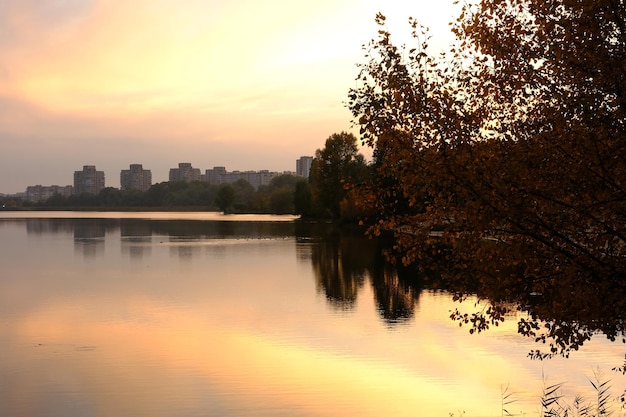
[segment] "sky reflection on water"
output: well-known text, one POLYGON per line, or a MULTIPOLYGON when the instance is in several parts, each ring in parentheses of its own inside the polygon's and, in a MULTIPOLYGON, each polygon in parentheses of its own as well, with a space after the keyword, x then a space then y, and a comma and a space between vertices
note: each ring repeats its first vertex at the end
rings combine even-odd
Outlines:
MULTIPOLYGON (((355 253, 347 255, 345 247, 328 245, 322 236, 288 222, 243 222, 228 225, 196 221, 149 221, 110 218, 103 220, 0 220, 2 271, 0 286, 0 415, 23 416, 339 416, 445 416, 465 410, 467 416, 500 416, 500 388, 509 383, 519 401, 509 410, 535 416, 544 373, 551 382, 567 382, 565 394, 583 393, 596 366, 613 379, 615 388, 624 389, 624 379, 608 370, 623 362, 623 345, 608 343, 598 337, 568 361, 560 358, 541 363, 524 358, 533 344, 517 335, 514 320, 481 335, 470 335, 447 318, 453 305, 447 295, 425 290, 412 294, 412 311, 381 309, 380 281, 394 276, 372 277, 377 268, 363 264, 377 248, 351 237, 349 243, 355 253)), ((460 305, 471 310, 473 304, 460 305)))

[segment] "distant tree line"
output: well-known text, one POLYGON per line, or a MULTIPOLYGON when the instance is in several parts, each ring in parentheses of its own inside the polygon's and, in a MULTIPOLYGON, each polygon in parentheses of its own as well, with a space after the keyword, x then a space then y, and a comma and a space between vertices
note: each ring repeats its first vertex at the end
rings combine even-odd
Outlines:
POLYGON ((67 197, 57 194, 44 201, 13 203, 11 207, 17 206, 37 208, 60 209, 102 209, 106 208, 129 209, 175 209, 221 211, 227 213, 296 214, 306 218, 329 219, 346 222, 355 222, 364 214, 358 209, 353 190, 367 181, 370 176, 370 168, 362 155, 358 153, 357 139, 352 133, 341 132, 333 134, 327 139, 323 148, 316 151, 308 179, 288 174, 281 175, 272 179, 268 185, 263 185, 256 189, 246 180, 241 179, 233 183, 216 185, 198 181, 190 182, 163 182, 152 185, 147 191, 131 190, 122 190, 111 187, 104 188, 97 194, 84 193, 67 197))
POLYGON ((234 183, 217 185, 199 181, 187 182, 163 182, 152 185, 148 190, 144 192, 137 190, 122 190, 111 187, 104 188, 97 194, 84 193, 65 197, 57 194, 44 201, 36 203, 26 202, 22 205, 43 208, 124 208, 199 209, 211 211, 223 211, 229 213, 245 213, 252 212, 259 213, 290 214, 294 213, 294 206, 293 195, 298 182, 307 180, 289 174, 285 174, 272 179, 269 185, 262 185, 256 190, 248 181, 241 179, 234 183))

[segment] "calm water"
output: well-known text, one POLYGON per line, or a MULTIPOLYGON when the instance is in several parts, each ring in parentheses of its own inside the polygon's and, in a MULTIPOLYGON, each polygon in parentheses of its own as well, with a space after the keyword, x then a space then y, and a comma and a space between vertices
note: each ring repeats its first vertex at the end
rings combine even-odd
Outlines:
MULTIPOLYGON (((508 384, 517 401, 508 407, 509 411, 537 415, 543 374, 549 383, 566 382, 563 395, 586 394, 594 371, 600 369, 620 394, 626 386, 625 378, 609 370, 624 362, 624 344, 610 344, 599 336, 570 358, 538 362, 525 358, 533 344, 516 334, 515 319, 485 334, 473 335, 449 320, 449 310, 459 306, 443 294, 401 284, 393 269, 383 263, 378 245, 357 235, 334 234, 322 225, 301 225, 291 218, 255 216, 241 217, 202 213, 1 213, 0 218, 0 416, 120 417, 161 416, 439 416, 500 416, 501 389, 508 384)), ((461 306, 473 312, 472 302, 461 306)))

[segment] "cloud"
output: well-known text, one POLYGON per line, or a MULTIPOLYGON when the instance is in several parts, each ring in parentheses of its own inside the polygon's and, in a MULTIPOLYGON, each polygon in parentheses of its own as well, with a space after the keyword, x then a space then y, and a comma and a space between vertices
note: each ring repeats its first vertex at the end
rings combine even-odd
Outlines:
MULTIPOLYGON (((313 153, 331 133, 349 129, 351 116, 343 104, 357 74, 356 63, 362 60, 361 45, 377 33, 372 20, 377 10, 388 12, 390 25, 398 15, 406 28, 406 2, 370 0, 274 0, 266 3, 253 0, 132 0, 1 0, 0 5, 0 147, 0 192, 7 192, 6 183, 16 191, 33 182, 32 178, 16 177, 9 168, 36 162, 51 168, 53 160, 73 161, 72 169, 88 162, 89 150, 98 150, 101 161, 120 161, 119 150, 134 149, 133 155, 146 155, 140 160, 127 161, 154 165, 158 157, 162 166, 175 166, 177 156, 162 150, 177 146, 190 155, 205 154, 217 158, 201 165, 226 165, 233 169, 290 169, 294 158, 313 153), (237 158, 237 150, 249 151, 249 156, 237 158)), ((49 176, 39 172, 41 183, 49 176)), ((57 168, 57 176, 66 175, 57 168)))
POLYGON ((4 45, 2 69, 10 74, 10 87, 4 91, 52 109, 75 112, 118 112, 159 110, 185 102, 202 104, 234 92, 255 90, 262 86, 283 84, 292 80, 319 85, 320 80, 334 85, 333 78, 324 73, 323 81, 307 65, 344 55, 346 47, 358 49, 356 41, 346 41, 349 31, 333 14, 323 15, 328 4, 320 3, 309 13, 302 13, 302 8, 287 1, 276 1, 259 8, 258 3, 249 1, 229 2, 187 1, 183 2, 136 0, 132 2, 105 1, 81 3, 45 1, 35 8, 30 0, 24 6, 14 0, 3 26, 10 32, 11 46, 4 45), (319 19, 325 19, 329 25, 329 30, 319 32, 319 19))

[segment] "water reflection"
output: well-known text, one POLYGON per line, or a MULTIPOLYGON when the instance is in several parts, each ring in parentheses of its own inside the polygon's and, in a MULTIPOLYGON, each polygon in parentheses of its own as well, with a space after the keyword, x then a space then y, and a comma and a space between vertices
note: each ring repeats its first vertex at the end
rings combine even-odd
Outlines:
MULTIPOLYGON (((399 269, 385 262, 381 254, 387 243, 366 239, 358 232, 340 232, 327 225, 296 223, 274 224, 123 219, 0 221, 0 249, 3 256, 0 295, 0 415, 23 416, 89 415, 94 416, 297 416, 310 417, 343 415, 446 416, 464 409, 471 416, 499 416, 500 386, 509 382, 521 401, 515 411, 533 415, 544 371, 551 381, 572 384, 566 395, 581 393, 594 366, 608 370, 624 358, 619 346, 594 342, 572 360, 539 363, 527 360, 528 340, 519 338, 514 324, 506 323, 482 336, 471 336, 447 318, 453 306, 447 293, 435 292, 410 270, 399 269), (75 249, 95 240, 105 249, 92 252, 75 249)), ((624 386, 623 380, 614 379, 616 390, 624 386)))
POLYGON ((333 307, 341 309, 349 309, 353 307, 359 290, 363 285, 367 267, 366 260, 367 255, 365 251, 359 252, 354 250, 354 246, 350 246, 350 239, 343 236, 332 236, 327 240, 323 240, 312 247, 312 264, 316 277, 318 291, 323 292, 333 307))
MULTIPOLYGON (((167 246, 170 256, 189 263, 193 258, 202 256, 209 242, 214 240, 235 242, 256 239, 297 238, 296 255, 300 262, 310 262, 315 275, 317 290, 325 296, 330 306, 339 310, 353 309, 367 276, 370 280, 378 311, 382 319, 390 324, 403 322, 412 318, 422 290, 421 283, 416 284, 413 279, 400 279, 395 267, 384 261, 382 254, 387 242, 365 238, 361 230, 341 231, 329 224, 298 222, 255 222, 127 219, 41 219, 25 219, 27 233, 38 235, 68 233, 73 235, 76 254, 85 258, 96 258, 104 255, 106 237, 120 238, 121 253, 136 261, 147 261, 151 257, 154 244, 167 246)), ((224 245, 214 245, 211 250, 225 252, 224 245)))
POLYGON ((420 282, 416 281, 413 276, 406 276, 402 280, 401 275, 402 267, 399 271, 394 267, 388 264, 383 264, 379 268, 372 276, 376 299, 377 300, 380 312, 385 321, 391 324, 403 323, 412 318, 416 311, 423 288, 420 282))
POLYGON ((73 222, 51 219, 25 219, 27 233, 32 235, 55 234, 73 234, 74 226, 73 222))
MULTIPOLYGON (((558 332, 563 333, 563 338, 579 338, 583 341, 588 340, 597 328, 619 340, 623 339, 626 331, 620 312, 611 306, 620 306, 623 301, 623 288, 615 288, 601 293, 599 297, 569 297, 565 294, 553 294, 547 287, 539 298, 522 288, 503 287, 491 282, 481 285, 468 274, 466 280, 446 280, 441 273, 445 266, 426 270, 426 279, 421 279, 417 271, 406 268, 397 269, 385 261, 381 253, 390 245, 382 239, 366 239, 360 231, 340 231, 329 224, 299 222, 217 221, 121 218, 117 219, 26 218, 18 221, 25 221, 27 234, 35 236, 73 234, 75 253, 89 260, 104 256, 107 237, 119 239, 121 252, 135 261, 146 261, 151 258, 155 243, 167 247, 170 255, 186 264, 210 251, 215 255, 219 251, 223 254, 226 249, 224 243, 242 242, 251 239, 296 239, 296 257, 299 262, 310 263, 315 275, 317 291, 325 296, 330 306, 339 311, 348 311, 354 308, 368 277, 380 316, 386 322, 391 324, 407 321, 413 317, 424 287, 444 289, 457 294, 477 294, 492 303, 494 311, 504 314, 521 306, 552 326, 549 330, 559 338, 558 332), (567 316, 577 317, 576 323, 570 324, 567 316), (567 312, 563 307, 561 300, 567 301, 567 312), (616 301, 602 302, 608 297, 616 301)), ((577 292, 591 291, 596 295, 600 290, 591 288, 577 289, 577 292)), ((528 328, 525 333, 534 334, 528 328)))
POLYGON ((233 240, 287 238, 294 237, 294 223, 282 221, 209 221, 187 220, 151 220, 131 218, 114 219, 64 218, 28 218, 12 221, 25 223, 27 234, 35 235, 73 234, 76 254, 90 259, 104 255, 106 237, 121 237, 121 249, 123 254, 136 261, 151 256, 153 236, 160 244, 167 243, 172 256, 188 261, 202 253, 199 243, 211 240, 233 240))
MULTIPOLYGON (((378 312, 383 320, 389 324, 402 323, 412 318, 422 290, 421 282, 415 280, 406 268, 401 268, 404 278, 400 278, 397 268, 385 260, 381 253, 391 244, 382 239, 367 239, 361 230, 349 231, 340 231, 328 225, 324 227, 311 228, 301 227, 296 229, 301 243, 305 244, 311 238, 315 243, 310 244, 310 259, 316 276, 317 290, 325 295, 330 305, 339 310, 349 310, 354 308, 359 293, 368 280, 372 286, 378 312)), ((299 253, 300 258, 307 258, 299 253)))
POLYGON ((141 260, 145 257, 149 258, 151 254, 151 245, 153 232, 148 222, 142 221, 129 221, 129 219, 121 219, 120 224, 121 248, 124 255, 129 257, 134 260, 141 260))
POLYGON ((105 240, 107 224, 101 221, 88 219, 90 220, 84 220, 76 221, 74 225, 74 242, 76 252, 87 258, 93 258, 100 256, 104 253, 105 240))

